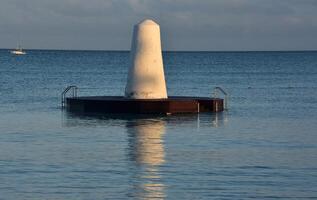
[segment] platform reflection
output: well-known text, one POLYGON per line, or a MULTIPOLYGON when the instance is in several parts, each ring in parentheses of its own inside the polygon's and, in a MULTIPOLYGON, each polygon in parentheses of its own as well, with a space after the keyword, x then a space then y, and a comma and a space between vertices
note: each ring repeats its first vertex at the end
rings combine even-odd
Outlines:
POLYGON ((168 187, 166 177, 166 167, 169 163, 166 154, 167 150, 166 148, 165 137, 170 137, 169 133, 185 130, 202 131, 214 132, 215 128, 225 126, 228 122, 229 115, 226 113, 221 113, 186 115, 132 115, 80 115, 66 112, 62 114, 62 126, 69 128, 76 128, 73 130, 90 127, 96 127, 95 131, 98 131, 106 136, 97 135, 102 138, 108 138, 108 136, 114 138, 118 141, 125 141, 122 143, 113 145, 120 145, 117 150, 124 153, 118 160, 123 158, 127 164, 127 176, 126 180, 129 184, 126 193, 127 198, 146 199, 165 199, 168 187), (115 134, 106 134, 110 130, 112 133, 114 130, 119 131, 115 134))
POLYGON ((162 115, 143 115, 121 114, 108 114, 104 115, 96 114, 81 114, 69 112, 65 111, 66 112, 61 112, 62 126, 66 127, 70 127, 85 126, 83 127, 92 126, 128 126, 134 123, 148 123, 158 121, 164 122, 166 126, 183 125, 181 124, 195 126, 199 129, 201 126, 208 127, 218 128, 226 125, 229 121, 230 116, 228 112, 216 113, 189 114, 185 114, 169 115, 170 116, 162 115))
POLYGON ((136 170, 136 177, 137 181, 135 182, 132 196, 134 196, 139 199, 163 199, 166 197, 165 192, 165 186, 162 180, 162 174, 159 167, 165 163, 164 137, 166 122, 162 120, 158 119, 137 119, 139 120, 128 121, 126 126, 129 140, 129 159, 135 164, 136 170))

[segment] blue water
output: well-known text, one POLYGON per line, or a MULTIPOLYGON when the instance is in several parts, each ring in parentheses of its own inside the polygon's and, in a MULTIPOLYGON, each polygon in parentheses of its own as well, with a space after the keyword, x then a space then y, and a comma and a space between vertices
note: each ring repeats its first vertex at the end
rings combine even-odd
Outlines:
POLYGON ((28 55, 17 57, 9 54, 8 50, 0 50, 0 199, 21 199, 25 200, 44 199, 51 200, 68 199, 229 199, 317 199, 317 52, 164 52, 165 71, 169 95, 210 96, 215 86, 221 86, 230 93, 229 111, 217 114, 158 116, 90 117, 76 116, 63 112, 60 107, 60 94, 67 85, 78 85, 80 95, 123 95, 129 59, 129 52, 85 51, 27 51, 28 55))

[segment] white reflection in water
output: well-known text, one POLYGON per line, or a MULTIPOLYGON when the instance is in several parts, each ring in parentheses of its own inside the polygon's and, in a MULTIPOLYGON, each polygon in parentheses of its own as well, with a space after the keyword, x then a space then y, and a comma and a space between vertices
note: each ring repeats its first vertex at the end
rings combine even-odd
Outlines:
POLYGON ((220 113, 216 113, 212 114, 211 120, 212 118, 211 125, 212 127, 217 128, 223 126, 225 126, 228 122, 229 121, 228 118, 228 114, 227 112, 224 112, 220 113))
POLYGON ((68 113, 63 113, 66 115, 62 117, 62 124, 66 127, 97 127, 101 128, 110 126, 114 128, 117 127, 119 131, 121 127, 126 129, 128 136, 128 146, 127 150, 128 154, 128 160, 132 161, 132 165, 129 166, 129 172, 132 176, 129 180, 130 183, 127 192, 127 197, 133 197, 139 199, 165 199, 168 186, 164 184, 165 177, 162 165, 166 164, 164 141, 164 136, 167 126, 172 127, 192 128, 197 127, 198 132, 201 128, 204 130, 209 127, 220 127, 227 124, 229 114, 225 113, 213 113, 215 114, 206 113, 195 115, 156 116, 149 118, 149 116, 142 116, 143 118, 136 116, 122 115, 98 116, 87 116, 75 115, 68 113))
POLYGON ((163 136, 165 132, 165 122, 161 120, 151 120, 141 119, 136 121, 128 123, 127 127, 129 135, 130 144, 129 148, 130 152, 131 160, 135 162, 137 167, 140 168, 140 172, 137 176, 138 180, 135 192, 135 196, 140 199, 165 199, 165 191, 164 193, 165 186, 162 182, 161 172, 159 168, 165 161, 165 155, 163 141, 163 136))

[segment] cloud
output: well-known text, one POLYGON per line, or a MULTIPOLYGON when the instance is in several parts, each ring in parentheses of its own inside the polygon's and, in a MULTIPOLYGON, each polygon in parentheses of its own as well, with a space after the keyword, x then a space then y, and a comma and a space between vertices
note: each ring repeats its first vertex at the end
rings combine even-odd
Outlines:
POLYGON ((122 49, 128 49, 130 45, 130 39, 133 25, 144 18, 153 18, 161 24, 163 42, 165 49, 197 50, 254 50, 301 49, 317 49, 317 43, 315 39, 317 32, 317 0, 185 0, 60 0, 0 0, 0 47, 10 47, 16 43, 17 37, 21 37, 25 44, 32 48, 39 48, 122 49))

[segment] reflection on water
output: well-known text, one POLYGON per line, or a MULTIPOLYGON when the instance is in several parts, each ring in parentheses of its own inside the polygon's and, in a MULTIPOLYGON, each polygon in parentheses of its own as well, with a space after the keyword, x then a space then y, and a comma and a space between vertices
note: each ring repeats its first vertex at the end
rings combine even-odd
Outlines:
POLYGON ((163 136, 165 132, 165 123, 163 120, 155 119, 156 120, 150 119, 138 119, 140 120, 132 121, 127 123, 127 130, 129 137, 129 154, 130 158, 133 162, 138 167, 137 172, 140 172, 136 176, 137 179, 135 189, 135 196, 141 199, 165 199, 165 194, 164 189, 165 187, 162 181, 161 173, 159 168, 165 161, 165 154, 163 140, 163 136))
POLYGON ((212 119, 211 123, 212 127, 216 128, 226 125, 227 122, 228 124, 228 114, 227 112, 223 112, 221 113, 216 113, 212 114, 211 119, 212 119))
POLYGON ((224 126, 228 123, 229 119, 229 113, 225 111, 220 113, 211 113, 189 114, 180 114, 168 116, 164 115, 144 115, 122 114, 110 114, 106 115, 94 114, 80 114, 63 111, 61 114, 62 121, 62 125, 66 127, 74 127, 81 126, 85 127, 94 126, 107 126, 111 125, 118 126, 126 126, 128 123, 127 127, 132 126, 140 126, 140 130, 145 123, 149 126, 149 123, 157 123, 158 121, 168 123, 169 126, 187 125, 191 124, 198 129, 202 126, 207 126, 216 128, 224 126))
POLYGON ((91 127, 98 127, 103 130, 105 128, 110 126, 114 130, 124 131, 128 134, 123 136, 128 140, 123 144, 126 145, 126 151, 128 166, 128 170, 131 175, 128 179, 130 184, 127 193, 127 197, 135 197, 138 199, 165 199, 168 186, 166 184, 166 172, 164 169, 164 165, 166 165, 166 150, 164 146, 164 137, 167 129, 178 127, 182 130, 191 129, 197 131, 224 126, 228 120, 228 113, 215 113, 211 114, 206 113, 191 115, 154 116, 148 115, 91 115, 87 116, 72 114, 66 112, 62 114, 62 125, 68 128, 80 127, 84 128, 91 127))

